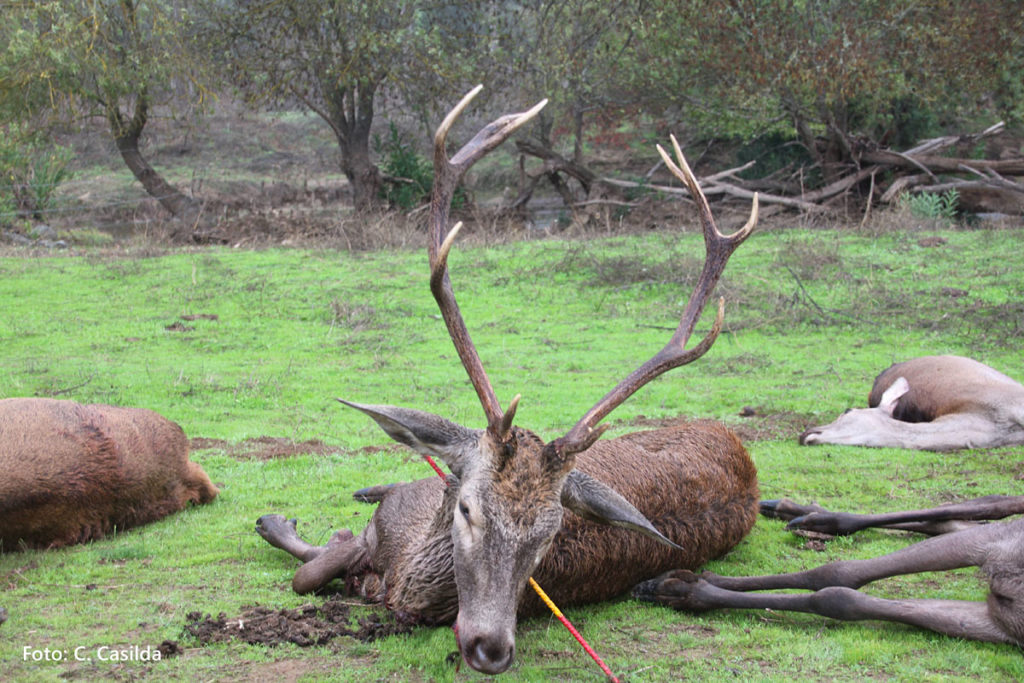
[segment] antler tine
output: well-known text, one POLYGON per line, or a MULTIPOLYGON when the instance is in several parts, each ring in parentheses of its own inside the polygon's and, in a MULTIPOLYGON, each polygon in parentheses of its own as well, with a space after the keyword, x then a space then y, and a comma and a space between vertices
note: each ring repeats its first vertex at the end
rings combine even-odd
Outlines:
POLYGON ((505 441, 511 426, 517 399, 510 406, 507 417, 503 412, 470 337, 455 298, 447 266, 447 257, 461 224, 457 224, 449 231, 447 227, 451 202, 456 188, 464 173, 477 161, 506 140, 509 136, 535 116, 547 104, 545 99, 527 111, 500 117, 483 128, 450 159, 447 155, 446 140, 448 132, 458 117, 484 86, 479 85, 468 93, 448 114, 437 129, 434 140, 434 185, 432 190, 428 249, 431 273, 430 286, 457 352, 482 405, 488 424, 488 431, 499 441, 505 441))
POLYGON ((657 149, 670 171, 686 184, 696 203, 704 237, 706 253, 704 265, 698 281, 683 313, 678 327, 665 347, 635 370, 593 406, 560 441, 559 448, 565 453, 578 453, 589 447, 601 434, 603 427, 597 427, 598 423, 620 404, 648 382, 671 369, 694 361, 709 350, 719 334, 724 316, 724 300, 720 299, 716 318, 711 330, 696 346, 688 350, 684 348, 733 251, 752 233, 758 218, 758 198, 754 196, 750 217, 744 227, 730 235, 723 235, 716 226, 707 201, 674 136, 671 137, 678 162, 678 166, 658 144, 657 149))

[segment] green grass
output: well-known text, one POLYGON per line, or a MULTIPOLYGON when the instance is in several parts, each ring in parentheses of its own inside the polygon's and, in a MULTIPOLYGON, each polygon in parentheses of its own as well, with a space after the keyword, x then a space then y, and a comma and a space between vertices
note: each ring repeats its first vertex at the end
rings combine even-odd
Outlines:
MULTIPOLYGON (((296 561, 266 545, 253 531, 253 521, 266 511, 298 516, 303 536, 322 543, 336 527, 363 528, 373 509, 350 501, 352 489, 429 475, 417 456, 385 445, 386 437, 366 418, 335 403, 334 397, 423 408, 475 427, 482 416, 427 289, 424 252, 355 253, 320 250, 242 251, 210 248, 144 257, 99 250, 40 258, 9 251, 0 260, 0 396, 53 396, 152 408, 181 424, 190 436, 223 440, 193 456, 223 490, 216 502, 94 543, 50 552, 10 552, 0 555, 0 603, 11 615, 0 628, 0 667, 11 680, 138 679, 478 680, 444 661, 454 645, 449 628, 426 629, 365 644, 344 638, 321 647, 225 645, 200 646, 182 633, 187 613, 239 615, 246 606, 294 607, 310 601, 290 592, 296 561), (240 442, 265 436, 326 443, 331 453, 262 460, 237 455, 240 442), (155 646, 167 639, 179 642, 185 654, 158 662, 100 662, 96 647, 155 646), (93 662, 25 660, 24 647, 68 651, 85 646, 93 662)), ((708 356, 651 384, 611 415, 615 434, 639 418, 717 417, 747 434, 765 498, 785 496, 851 510, 893 510, 994 493, 1021 493, 1024 447, 942 454, 844 447, 798 447, 796 433, 864 402, 873 376, 894 361, 933 352, 970 355, 1023 379, 1024 259, 1017 231, 940 231, 947 243, 934 249, 918 246, 919 234, 790 229, 757 233, 733 258, 718 291, 727 298, 725 331, 708 356), (743 406, 755 407, 756 417, 738 417, 743 406)), ((665 343, 699 266, 700 236, 654 233, 578 241, 533 241, 493 247, 458 246, 450 261, 459 303, 502 403, 522 393, 518 422, 549 439, 565 431, 609 386, 665 343)), ((896 624, 836 622, 806 615, 751 612, 676 613, 623 599, 571 610, 568 614, 618 675, 631 680, 862 680, 1021 680, 1024 662, 1016 648, 958 641, 896 624)), ((876 555, 907 545, 906 535, 871 531, 813 550, 772 520, 761 520, 746 541, 710 567, 723 575, 799 570, 833 559, 876 555)), ((520 624, 513 680, 600 680, 602 675, 558 624, 545 617, 520 624)), ((879 595, 984 598, 985 588, 974 569, 887 580, 867 589, 879 595)))

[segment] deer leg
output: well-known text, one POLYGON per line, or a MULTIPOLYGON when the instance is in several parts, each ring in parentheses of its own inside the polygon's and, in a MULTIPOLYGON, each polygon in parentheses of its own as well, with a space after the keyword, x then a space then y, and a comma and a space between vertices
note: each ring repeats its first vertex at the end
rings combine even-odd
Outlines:
POLYGON ((908 624, 956 637, 989 642, 1015 642, 990 619, 986 604, 980 602, 945 600, 891 600, 870 596, 847 587, 826 587, 809 594, 772 594, 739 592, 722 588, 685 570, 676 570, 638 585, 634 590, 634 597, 680 610, 699 611, 714 609, 761 609, 804 612, 846 621, 874 619, 908 624))
POLYGON ((370 503, 380 503, 385 495, 394 488, 398 484, 393 483, 389 484, 379 485, 364 488, 358 490, 353 493, 353 498, 359 502, 370 503))
POLYGON ((293 577, 292 586, 294 591, 299 594, 305 594, 321 589, 334 579, 357 570, 367 558, 366 544, 361 543, 359 538, 353 538, 350 533, 349 541, 338 543, 328 543, 320 554, 300 566, 293 577))
POLYGON ((296 532, 296 519, 286 519, 283 515, 271 514, 260 517, 257 521, 256 531, 273 546, 283 550, 303 561, 293 578, 292 586, 296 593, 303 594, 318 590, 335 578, 365 569, 369 556, 369 550, 364 535, 355 536, 347 529, 336 531, 324 546, 314 546, 301 539, 296 532))
POLYGON ((284 551, 305 562, 309 562, 325 552, 333 546, 341 544, 354 538, 352 532, 346 529, 336 531, 324 546, 315 546, 305 541, 298 536, 296 526, 296 519, 287 519, 283 516, 278 514, 269 514, 261 517, 257 520, 255 531, 271 545, 284 551))
POLYGON ((708 582, 725 589, 743 591, 782 589, 817 590, 832 586, 856 588, 885 577, 930 571, 937 571, 982 565, 993 548, 1006 538, 1009 532, 1008 524, 988 524, 974 527, 950 534, 929 538, 891 553, 876 558, 836 561, 812 569, 799 572, 751 577, 727 577, 705 572, 701 577, 708 582))
POLYGON ((787 529, 798 529, 834 535, 847 535, 863 529, 872 527, 907 530, 933 535, 943 534, 963 530, 970 526, 967 522, 1002 519, 1011 515, 1024 513, 1024 496, 991 495, 953 504, 911 511, 871 514, 859 514, 828 511, 816 505, 799 505, 786 499, 761 501, 761 513, 768 517, 788 520, 787 529))

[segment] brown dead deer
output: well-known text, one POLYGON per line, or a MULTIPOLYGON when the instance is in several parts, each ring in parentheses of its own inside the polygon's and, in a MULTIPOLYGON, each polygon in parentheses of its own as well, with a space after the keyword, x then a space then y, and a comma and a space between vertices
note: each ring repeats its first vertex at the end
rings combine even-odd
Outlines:
POLYGON ((968 448, 988 448, 1024 443, 1024 386, 990 367, 968 358, 947 355, 922 357, 894 364, 877 376, 869 396, 869 408, 848 410, 830 424, 811 428, 799 436, 799 443, 807 445, 824 443, 944 451, 968 448))
POLYGON ((594 405, 567 434, 549 442, 513 424, 518 395, 503 412, 456 304, 446 262, 458 225, 447 231, 450 200, 465 170, 534 116, 545 102, 524 113, 504 116, 488 125, 449 160, 445 139, 455 120, 479 90, 479 86, 461 101, 438 128, 434 144, 435 179, 430 220, 430 286, 462 362, 483 407, 488 427, 473 430, 428 413, 397 407, 345 403, 367 414, 391 437, 425 455, 441 458, 451 471, 446 484, 436 477, 390 487, 366 528, 357 536, 346 530, 336 533, 325 546, 313 546, 298 538, 294 521, 270 514, 257 521, 257 530, 269 543, 303 560, 292 582, 296 592, 314 591, 337 576, 368 598, 421 623, 454 623, 460 654, 471 668, 491 674, 507 670, 514 658, 516 616, 541 612, 541 601, 523 591, 531 574, 561 605, 603 600, 627 592, 636 582, 672 567, 693 567, 727 552, 746 535, 756 518, 758 494, 755 468, 739 439, 721 424, 708 421, 603 440, 598 422, 643 385, 668 370, 696 360, 710 348, 721 327, 722 303, 710 334, 690 350, 683 349, 732 251, 752 232, 757 216, 756 199, 747 225, 729 237, 718 232, 703 194, 676 145, 678 166, 659 148, 668 166, 686 183, 698 205, 707 251, 704 268, 678 328, 667 345, 594 405))
POLYGON ((188 442, 180 426, 150 410, 102 405, 85 405, 73 401, 42 398, 11 398, 0 400, 0 550, 7 552, 24 547, 53 548, 97 539, 112 531, 147 524, 182 509, 188 503, 207 503, 219 493, 199 465, 188 459, 188 442))
POLYGON ((688 611, 739 608, 805 612, 842 620, 884 620, 908 624, 955 637, 1024 646, 1024 519, 979 525, 978 520, 994 520, 1024 513, 1024 496, 989 496, 961 503, 917 511, 861 515, 829 512, 817 506, 800 506, 787 501, 762 501, 762 513, 790 521, 787 528, 841 535, 872 526, 912 530, 937 535, 890 554, 872 559, 837 561, 803 572, 755 577, 726 577, 706 572, 699 576, 687 571, 673 571, 635 587, 634 597, 688 611), (864 594, 855 589, 882 578, 922 572, 947 570, 972 566, 980 566, 989 583, 990 591, 986 601, 911 599, 890 600, 864 594), (814 591, 808 594, 749 593, 748 591, 799 589, 814 591))

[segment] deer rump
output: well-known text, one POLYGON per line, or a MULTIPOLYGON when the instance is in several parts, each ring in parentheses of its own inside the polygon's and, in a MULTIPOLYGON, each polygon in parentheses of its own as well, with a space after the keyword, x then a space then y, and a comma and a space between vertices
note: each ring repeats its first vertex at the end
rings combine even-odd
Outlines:
MULTIPOLYGON (((602 601, 626 593, 639 582, 674 568, 697 568, 729 551, 749 532, 757 517, 759 495, 755 467, 737 436, 719 423, 707 420, 599 441, 578 457, 576 469, 617 490, 649 520, 655 528, 683 549, 677 551, 640 533, 590 521, 566 509, 561 527, 533 576, 559 606, 602 601)), ((355 561, 346 577, 351 587, 368 599, 428 623, 451 623, 458 612, 458 594, 453 567, 451 542, 422 544, 439 526, 451 525, 458 485, 448 486, 437 476, 391 487, 385 494, 366 529, 356 541, 364 544, 363 562, 355 561), (436 575, 426 579, 423 565, 428 564, 436 575)), ((542 614, 546 609, 535 593, 526 590, 520 597, 518 616, 542 614)), ((524 490, 524 504, 528 504, 530 492, 524 490)))
POLYGON ((111 532, 149 523, 180 510, 189 503, 207 503, 219 493, 199 465, 188 460, 188 441, 180 426, 150 410, 102 405, 85 405, 73 401, 38 398, 11 398, 0 400, 0 550, 9 551, 20 547, 53 548, 98 539, 111 532))
POLYGON ((945 415, 964 413, 994 414, 1014 397, 1024 395, 1024 390, 1018 382, 987 365, 966 357, 945 355, 920 357, 893 364, 875 378, 868 400, 868 407, 875 408, 881 404, 884 393, 902 376, 908 380, 909 388, 895 403, 892 413, 892 419, 912 423, 931 422, 945 415))

